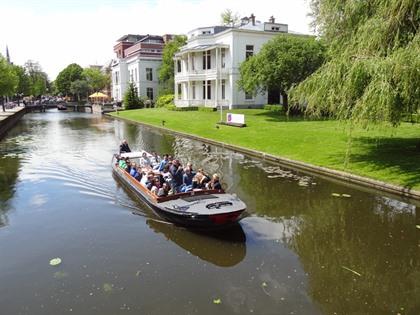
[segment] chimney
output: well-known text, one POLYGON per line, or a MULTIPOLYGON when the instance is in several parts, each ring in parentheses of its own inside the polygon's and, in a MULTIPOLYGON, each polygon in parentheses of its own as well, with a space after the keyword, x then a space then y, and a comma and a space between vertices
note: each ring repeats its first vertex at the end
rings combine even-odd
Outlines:
POLYGON ((273 23, 274 24, 275 23, 275 19, 274 16, 271 16, 269 19, 269 23, 273 23))
POLYGON ((255 25, 255 15, 252 13, 250 17, 250 19, 252 23, 252 25, 256 26, 255 25))

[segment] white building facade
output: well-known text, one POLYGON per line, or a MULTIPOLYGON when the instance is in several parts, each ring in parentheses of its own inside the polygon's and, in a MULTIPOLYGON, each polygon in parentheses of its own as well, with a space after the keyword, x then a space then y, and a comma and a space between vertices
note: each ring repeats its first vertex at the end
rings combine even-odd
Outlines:
POLYGON ((288 25, 275 23, 273 16, 269 22, 262 23, 256 20, 252 14, 250 18, 243 18, 240 25, 232 27, 220 26, 198 28, 188 33, 188 41, 174 57, 175 67, 175 105, 181 107, 196 106, 234 108, 247 108, 260 107, 267 104, 267 93, 249 94, 239 90, 237 83, 240 77, 239 65, 249 57, 259 52, 262 46, 279 33, 288 33, 288 25))
POLYGON ((122 101, 125 93, 131 81, 136 88, 139 96, 152 101, 156 101, 158 90, 158 70, 162 61, 162 52, 166 41, 171 37, 167 35, 163 36, 139 35, 125 35, 117 41, 118 43, 113 47, 117 57, 113 62, 111 66, 112 76, 112 96, 115 101, 122 101))

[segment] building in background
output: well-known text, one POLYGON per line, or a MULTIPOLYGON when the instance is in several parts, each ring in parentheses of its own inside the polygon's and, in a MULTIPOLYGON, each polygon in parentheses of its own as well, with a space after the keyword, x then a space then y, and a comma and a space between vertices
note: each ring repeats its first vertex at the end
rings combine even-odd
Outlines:
POLYGON ((238 90, 237 83, 240 76, 239 69, 240 63, 260 51, 262 45, 280 33, 289 33, 288 25, 276 23, 273 16, 268 22, 257 22, 253 14, 249 17, 242 18, 239 24, 232 27, 228 26, 217 26, 197 28, 189 32, 187 44, 174 56, 175 68, 175 105, 179 107, 197 106, 239 108, 246 108, 259 107, 267 104, 268 93, 253 95, 238 90))
POLYGON ((112 96, 115 101, 122 101, 125 92, 130 82, 132 82, 136 88, 140 97, 151 100, 156 100, 158 89, 158 70, 162 61, 162 53, 165 43, 173 37, 170 35, 159 36, 151 35, 138 35, 128 34, 117 40, 117 44, 113 47, 116 54, 116 58, 111 65, 111 70, 112 96))

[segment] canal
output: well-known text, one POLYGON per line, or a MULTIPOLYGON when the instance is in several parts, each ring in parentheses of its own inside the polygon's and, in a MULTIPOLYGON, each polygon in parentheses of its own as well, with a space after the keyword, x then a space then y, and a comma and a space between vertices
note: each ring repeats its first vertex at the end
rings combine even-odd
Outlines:
POLYGON ((224 149, 104 117, 80 113, 60 113, 52 109, 46 113, 26 115, 0 144, 0 315, 32 314, 259 314, 420 314, 420 204, 383 193, 346 185, 271 164, 224 149), (220 172, 228 191, 236 193, 248 206, 247 215, 236 228, 224 233, 200 234, 163 222, 123 187, 112 175, 110 164, 112 154, 116 152, 119 140, 127 138, 132 148, 143 148, 177 156, 185 163, 191 161, 196 168, 203 166, 209 173, 220 172), (48 262, 57 256, 63 260, 59 266, 51 266, 48 262))

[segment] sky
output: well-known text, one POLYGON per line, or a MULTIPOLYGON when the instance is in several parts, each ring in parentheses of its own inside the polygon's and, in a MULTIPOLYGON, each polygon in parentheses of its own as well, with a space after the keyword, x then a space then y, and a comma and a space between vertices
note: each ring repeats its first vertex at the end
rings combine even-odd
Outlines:
POLYGON ((311 35, 308 0, 261 0, 257 1, 243 0, 80 0, 0 0, 0 52, 4 57, 7 44, 11 59, 14 64, 23 65, 28 59, 38 61, 50 80, 54 80, 58 73, 71 63, 77 63, 83 67, 91 65, 103 65, 115 57, 113 49, 117 39, 126 34, 151 34, 155 35, 172 34, 185 34, 194 28, 220 24, 220 14, 226 9, 230 9, 241 17, 254 14, 257 20, 264 22, 272 15, 276 18, 276 22, 288 24, 290 30, 311 35))

